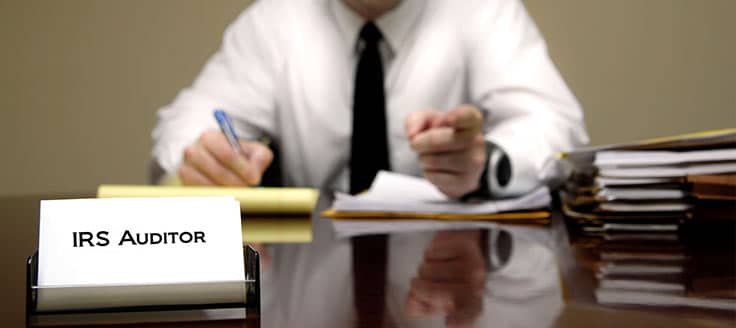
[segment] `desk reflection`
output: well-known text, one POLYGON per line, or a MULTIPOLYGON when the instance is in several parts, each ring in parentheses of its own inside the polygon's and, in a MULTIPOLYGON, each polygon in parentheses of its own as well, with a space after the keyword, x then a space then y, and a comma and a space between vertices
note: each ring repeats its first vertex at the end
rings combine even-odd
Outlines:
POLYGON ((424 318, 439 315, 445 315, 447 326, 456 327, 464 327, 476 321, 482 314, 483 299, 489 267, 486 263, 487 256, 484 256, 485 234, 479 230, 460 230, 456 231, 440 231, 436 232, 425 252, 415 276, 411 281, 405 308, 407 316, 411 318, 424 318))
MULTIPOLYGON (((452 230, 390 234, 388 240, 388 256, 386 260, 385 325, 400 327, 540 327, 551 326, 563 307, 560 273, 554 253, 541 237, 548 233, 544 228, 501 228, 480 230, 452 230)), ((353 295, 352 255, 350 239, 336 239, 331 221, 317 218, 313 223, 313 243, 294 245, 266 245, 273 262, 263 271, 261 324, 265 327, 354 327, 359 325, 354 299, 365 295, 353 295)))

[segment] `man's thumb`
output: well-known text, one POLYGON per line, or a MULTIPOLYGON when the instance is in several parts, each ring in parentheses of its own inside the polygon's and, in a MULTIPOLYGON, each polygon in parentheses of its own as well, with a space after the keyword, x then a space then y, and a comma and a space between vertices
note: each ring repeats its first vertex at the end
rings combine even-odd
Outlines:
POLYGON ((259 184, 262 176, 265 171, 271 163, 273 159, 273 153, 267 146, 262 143, 253 141, 241 141, 241 146, 248 160, 251 169, 248 173, 251 184, 259 184))

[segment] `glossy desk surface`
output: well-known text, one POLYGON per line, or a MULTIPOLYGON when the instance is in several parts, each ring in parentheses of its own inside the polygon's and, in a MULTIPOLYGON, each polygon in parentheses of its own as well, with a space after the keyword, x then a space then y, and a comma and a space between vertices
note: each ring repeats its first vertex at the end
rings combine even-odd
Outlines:
MULTIPOLYGON (((384 326, 415 327, 621 327, 736 327, 736 312, 636 306, 622 307, 606 307, 596 304, 594 293, 596 283, 592 269, 598 257, 590 254, 600 242, 579 236, 569 227, 559 213, 554 213, 550 226, 499 225, 482 230, 454 231, 422 231, 395 233, 388 236, 388 255, 385 259, 386 281, 384 326)), ((375 325, 375 316, 354 310, 355 299, 371 302, 364 294, 354 295, 351 243, 349 238, 337 238, 331 221, 319 217, 319 212, 329 205, 329 196, 322 196, 312 219, 313 243, 267 245, 271 264, 263 270, 262 293, 263 308, 260 320, 168 324, 179 327, 349 327, 375 325)), ((0 257, 4 274, 1 284, 0 327, 22 327, 25 321, 25 259, 37 248, 38 200, 65 197, 23 196, 0 198, 0 257)), ((698 235, 708 234, 709 238, 689 237, 681 239, 690 249, 699 249, 698 245, 706 244, 720 250, 721 257, 736 256, 733 225, 716 227, 721 233, 711 234, 699 227, 698 235)), ((708 252, 688 251, 688 256, 694 262, 701 256, 708 257, 708 252)), ((370 262, 363 270, 373 270, 381 266, 370 262)), ((733 265, 730 260, 722 265, 733 265)))

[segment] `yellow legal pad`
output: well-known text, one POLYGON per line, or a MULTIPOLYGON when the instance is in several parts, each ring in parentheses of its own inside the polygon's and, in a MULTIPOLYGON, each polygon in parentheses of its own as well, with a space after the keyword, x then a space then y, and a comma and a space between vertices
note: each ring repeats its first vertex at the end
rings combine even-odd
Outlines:
POLYGON ((242 228, 244 243, 289 243, 308 242, 312 241, 311 216, 319 195, 319 190, 307 188, 264 188, 172 186, 123 185, 100 185, 96 196, 100 198, 119 197, 195 197, 218 196, 232 196, 240 202, 241 212, 245 213, 242 228))
POLYGON ((96 196, 100 198, 119 197, 188 197, 211 196, 231 196, 240 202, 241 211, 247 214, 290 215, 309 215, 314 210, 320 191, 308 188, 270 188, 264 187, 254 188, 232 187, 169 186, 116 185, 100 185, 96 196))

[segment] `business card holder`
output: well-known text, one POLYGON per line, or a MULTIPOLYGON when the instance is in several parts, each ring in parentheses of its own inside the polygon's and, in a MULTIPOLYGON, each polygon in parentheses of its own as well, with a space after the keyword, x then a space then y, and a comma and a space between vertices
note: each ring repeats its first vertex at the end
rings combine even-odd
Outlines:
MULTIPOLYGON (((103 307, 91 309, 69 310, 44 310, 38 307, 39 292, 43 292, 43 287, 38 286, 38 252, 27 258, 26 291, 26 326, 100 325, 109 324, 133 324, 149 322, 177 322, 219 320, 251 319, 260 317, 260 267, 259 254, 249 246, 244 246, 245 292, 245 302, 208 304, 177 304, 173 302, 162 305, 155 305, 137 306, 133 303, 129 306, 115 307, 103 307)), ((132 293, 145 288, 156 288, 145 286, 122 286, 131 288, 132 293)))

